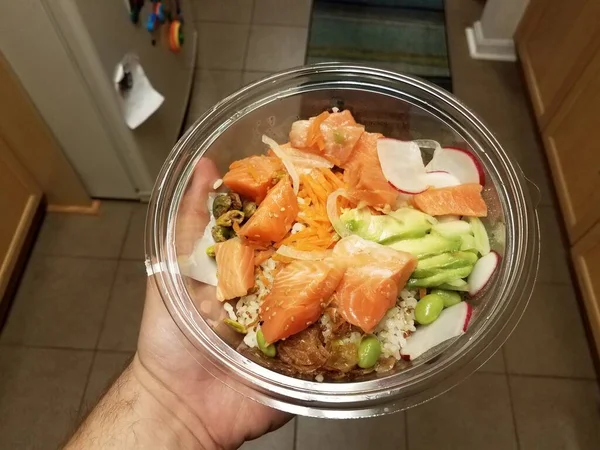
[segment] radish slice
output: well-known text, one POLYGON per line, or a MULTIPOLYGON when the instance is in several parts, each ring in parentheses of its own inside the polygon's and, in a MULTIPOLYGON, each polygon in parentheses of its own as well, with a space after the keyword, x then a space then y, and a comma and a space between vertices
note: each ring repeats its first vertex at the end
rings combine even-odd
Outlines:
POLYGON ((419 146, 413 142, 383 138, 377 140, 377 148, 379 160, 383 174, 388 182, 394 187, 404 193, 411 194, 416 194, 425 191, 428 187, 425 177, 426 174, 419 146))
POLYGON ((332 250, 316 251, 301 251, 285 245, 283 245, 277 250, 276 254, 290 258, 294 259, 303 260, 321 260, 331 256, 332 254, 332 250))
POLYGON ((442 311, 438 318, 433 323, 423 326, 419 326, 415 332, 406 338, 406 343, 400 351, 401 355, 411 360, 415 359, 431 349, 448 340, 464 334, 469 324, 472 311, 472 307, 467 303, 463 301, 442 311))
POLYGON ((352 234, 346 227, 342 221, 339 216, 337 204, 337 200, 340 196, 345 198, 351 200, 346 190, 344 189, 338 189, 330 194, 327 199, 327 211, 328 217, 334 229, 338 235, 343 238, 352 234))
POLYGON ((475 264, 471 273, 468 278, 469 292, 470 296, 474 296, 481 292, 488 284, 499 264, 500 260, 500 255, 494 251, 492 251, 478 260, 475 264))
POLYGON ((485 176, 481 164, 474 155, 464 150, 452 148, 442 148, 435 151, 432 159, 426 167, 427 172, 440 171, 445 171, 453 175, 459 180, 461 184, 470 183, 478 183, 483 186, 485 183, 485 176))
POLYGON ((280 158, 290 176, 292 180, 292 184, 293 188, 295 194, 298 194, 299 190, 300 182, 299 175, 295 169, 294 165, 289 157, 280 147, 277 142, 265 135, 262 135, 262 142, 269 146, 274 153, 280 158))
POLYGON ((426 183, 431 187, 436 188, 441 188, 460 185, 462 183, 456 177, 448 172, 444 171, 432 171, 425 174, 426 183))

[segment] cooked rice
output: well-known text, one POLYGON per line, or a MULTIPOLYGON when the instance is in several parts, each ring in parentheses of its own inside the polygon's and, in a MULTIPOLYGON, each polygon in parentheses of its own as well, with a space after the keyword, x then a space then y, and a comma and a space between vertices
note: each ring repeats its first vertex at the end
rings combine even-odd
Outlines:
POLYGON ((388 311, 382 320, 375 329, 375 334, 378 338, 380 342, 382 351, 382 356, 387 357, 392 356, 398 360, 401 358, 400 352, 401 348, 405 346, 407 337, 416 330, 414 323, 414 309, 417 303, 415 296, 416 291, 403 289, 401 292, 396 305, 388 311))

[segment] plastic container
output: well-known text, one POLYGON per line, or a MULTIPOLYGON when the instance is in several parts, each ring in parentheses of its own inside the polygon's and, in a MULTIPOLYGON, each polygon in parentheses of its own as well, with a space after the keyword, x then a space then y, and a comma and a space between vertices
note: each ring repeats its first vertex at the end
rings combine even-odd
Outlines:
POLYGON ((534 286, 539 258, 539 234, 537 217, 523 173, 505 152, 489 130, 473 113, 450 94, 427 82, 392 72, 357 66, 325 63, 282 72, 242 88, 213 107, 190 128, 176 145, 162 169, 151 199, 146 229, 146 263, 156 273, 153 278, 172 317, 194 346, 206 355, 204 366, 215 376, 256 401, 292 413, 316 417, 349 418, 373 416, 409 408, 443 393, 465 379, 493 355, 506 340, 522 316, 534 286), (260 136, 265 133, 279 142, 286 142, 291 123, 299 118, 307 118, 335 106, 351 110, 357 120, 369 131, 400 139, 435 139, 442 145, 470 149, 484 165, 486 180, 484 196, 489 208, 489 216, 484 222, 492 239, 492 248, 502 254, 502 262, 492 282, 485 292, 471 302, 474 307, 473 316, 467 333, 455 340, 441 345, 415 361, 409 369, 376 375, 366 381, 321 383, 290 378, 260 366, 236 352, 233 338, 213 320, 215 311, 223 310, 216 299, 204 300, 203 306, 197 306, 192 298, 193 282, 179 273, 174 242, 174 227, 180 201, 196 163, 203 157, 213 158, 222 174, 233 160, 266 151, 260 136))

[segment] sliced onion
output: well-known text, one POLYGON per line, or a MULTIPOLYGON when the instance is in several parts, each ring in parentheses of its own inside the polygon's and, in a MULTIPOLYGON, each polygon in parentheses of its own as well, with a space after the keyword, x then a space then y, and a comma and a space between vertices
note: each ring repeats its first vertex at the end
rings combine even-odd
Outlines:
POLYGON ((299 190, 300 182, 299 176, 290 158, 281 148, 277 143, 277 142, 265 135, 262 135, 262 142, 269 146, 276 156, 280 158, 290 176, 292 180, 292 184, 293 188, 295 194, 298 194, 299 190))
POLYGON ((296 169, 303 168, 301 169, 324 168, 331 168, 335 165, 325 158, 318 155, 291 147, 280 147, 282 151, 288 155, 291 161, 296 167, 296 169))
POLYGON ((285 245, 283 245, 275 252, 279 255, 294 259, 303 260, 321 260, 331 256, 332 252, 331 250, 315 251, 301 251, 285 245))
POLYGON ((341 220, 338 213, 337 204, 337 198, 342 197, 351 200, 346 190, 344 189, 338 189, 330 194, 327 199, 327 211, 328 217, 334 229, 342 238, 348 236, 352 234, 345 226, 341 220))

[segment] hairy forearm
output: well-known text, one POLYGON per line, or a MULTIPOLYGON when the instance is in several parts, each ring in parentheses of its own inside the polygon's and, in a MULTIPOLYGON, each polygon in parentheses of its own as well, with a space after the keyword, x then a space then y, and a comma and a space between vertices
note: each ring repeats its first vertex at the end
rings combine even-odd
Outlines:
POLYGON ((145 371, 137 359, 136 358, 117 380, 86 419, 67 445, 66 449, 146 449, 150 448, 173 449, 210 449, 217 448, 200 420, 193 414, 167 389, 145 371))

